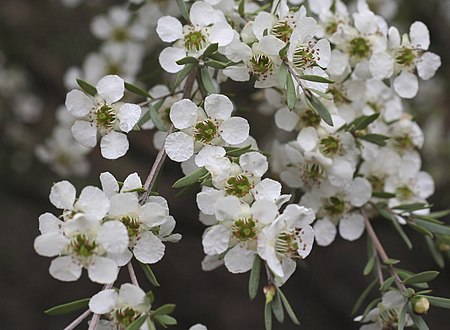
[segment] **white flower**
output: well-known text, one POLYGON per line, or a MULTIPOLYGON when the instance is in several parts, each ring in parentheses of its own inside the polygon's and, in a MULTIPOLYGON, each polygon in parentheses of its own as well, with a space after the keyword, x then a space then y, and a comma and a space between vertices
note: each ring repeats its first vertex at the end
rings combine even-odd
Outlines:
POLYGON ((248 138, 249 130, 248 121, 240 117, 230 117, 233 110, 233 105, 226 95, 212 94, 205 98, 204 110, 191 101, 186 99, 179 101, 172 105, 170 112, 170 118, 175 128, 180 130, 167 136, 165 143, 165 149, 169 158, 175 161, 180 162, 188 160, 193 154, 198 152, 205 145, 223 145, 225 144, 236 145, 241 143, 248 138))
POLYGON ((121 131, 127 133, 132 130, 139 119, 141 114, 141 108, 136 104, 117 102, 124 96, 124 82, 122 78, 114 75, 109 75, 101 79, 98 83, 96 87, 98 93, 95 98, 86 94, 79 90, 73 90, 67 94, 66 101, 66 106, 69 112, 80 119, 75 122, 72 127, 72 132, 76 140, 86 147, 94 147, 97 142, 97 131, 102 137, 100 146, 103 157, 110 159, 115 159, 124 155, 128 149, 129 145, 126 135, 116 131, 121 131))

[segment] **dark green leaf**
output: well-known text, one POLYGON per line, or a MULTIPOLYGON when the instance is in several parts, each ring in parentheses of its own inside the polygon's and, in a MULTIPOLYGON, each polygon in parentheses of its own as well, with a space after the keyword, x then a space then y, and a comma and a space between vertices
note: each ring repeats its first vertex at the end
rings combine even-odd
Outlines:
POLYGON ((320 117, 330 126, 334 126, 331 115, 327 109, 323 104, 316 96, 311 93, 305 93, 308 102, 307 102, 310 107, 311 108, 319 113, 320 117))
POLYGON ((437 271, 427 271, 419 273, 418 273, 409 277, 404 280, 404 283, 407 284, 419 283, 428 282, 434 280, 439 274, 439 272, 437 271))
POLYGON ((208 58, 218 62, 225 63, 232 62, 229 58, 224 55, 217 52, 208 56, 208 58))
POLYGON ((308 91, 312 92, 323 98, 328 100, 332 100, 333 98, 332 96, 316 89, 310 88, 308 88, 308 91))
POLYGON ((147 315, 143 315, 141 316, 133 322, 127 327, 127 330, 139 330, 140 328, 144 323, 148 316, 147 315))
POLYGON ((290 110, 291 110, 294 108, 297 101, 296 89, 295 88, 293 80, 291 74, 287 73, 286 78, 287 99, 287 105, 290 110))
POLYGON ((289 74, 286 66, 283 62, 280 67, 279 74, 278 78, 280 87, 284 89, 285 87, 286 89, 287 79, 288 79, 287 75, 289 74))
POLYGON ((280 48, 279 54, 280 58, 285 59, 290 46, 290 45, 288 42, 281 50, 280 48))
POLYGON ((368 116, 363 116, 359 117, 354 120, 347 126, 347 130, 353 133, 353 132, 365 129, 373 122, 379 117, 380 113, 376 113, 368 116))
POLYGON ((151 305, 153 303, 155 299, 153 291, 152 292, 151 290, 146 293, 146 298, 151 305))
POLYGON ((158 112, 155 107, 151 104, 149 104, 149 111, 150 117, 152 121, 156 128, 160 131, 166 132, 167 130, 166 126, 161 119, 161 118, 158 112))
POLYGON ((199 62, 197 58, 189 56, 187 56, 175 62, 179 65, 183 65, 191 63, 198 64, 199 62))
POLYGON ((414 313, 409 303, 408 306, 408 313, 411 317, 414 323, 418 330, 429 330, 429 329, 422 317, 414 313))
POLYGON ((201 57, 201 58, 205 58, 208 57, 213 54, 218 50, 218 43, 215 43, 211 44, 206 48, 201 57))
POLYGON ((394 282, 396 277, 392 276, 388 278, 387 278, 380 287, 379 290, 381 291, 385 291, 389 290, 394 282))
POLYGON ((316 75, 303 75, 299 77, 300 79, 315 82, 322 83, 326 83, 330 84, 335 82, 325 77, 320 76, 316 75))
POLYGON ((385 199, 394 198, 396 195, 392 193, 384 192, 374 192, 376 191, 372 192, 372 197, 383 198, 385 199))
POLYGON ((373 143, 380 146, 385 146, 386 144, 386 140, 390 138, 389 137, 384 135, 378 134, 367 134, 363 136, 358 137, 368 142, 373 143))
POLYGON ((255 151, 251 149, 252 145, 248 145, 246 146, 240 148, 226 147, 225 146, 226 154, 227 156, 232 157, 239 157, 244 154, 248 152, 255 151))
POLYGON ((217 69, 224 69, 230 66, 235 64, 235 63, 230 61, 226 62, 221 62, 213 60, 205 60, 204 62, 206 66, 211 67, 217 69))
POLYGON ((438 224, 423 220, 419 219, 416 219, 415 222, 418 225, 427 229, 436 234, 450 235, 450 227, 448 226, 438 224))
POLYGON ((148 110, 139 120, 137 124, 138 127, 141 127, 150 120, 151 120, 150 110, 148 110))
POLYGON ((450 300, 449 298, 439 297, 424 295, 418 295, 424 297, 429 300, 430 304, 434 306, 443 308, 450 309, 450 300))
POLYGON ((241 17, 245 17, 245 4, 246 0, 241 0, 238 7, 238 12, 241 17))
POLYGON ((437 264, 440 268, 444 268, 445 264, 445 261, 443 256, 440 251, 439 252, 432 238, 428 237, 425 237, 426 242, 429 248, 431 255, 432 253, 433 258, 437 264))
POLYGON ((86 298, 84 299, 78 300, 53 307, 45 311, 46 314, 51 315, 59 315, 68 313, 76 311, 81 309, 87 307, 89 302, 90 298, 86 298))
POLYGON ((261 263, 261 259, 256 255, 253 263, 249 279, 248 291, 249 293, 250 300, 253 300, 256 296, 258 291, 260 278, 261 263))
POLYGON ((291 306, 289 302, 280 288, 277 288, 277 293, 280 294, 281 299, 286 310, 286 311, 294 324, 300 325, 300 323, 291 306))
POLYGON ((427 236, 431 238, 433 237, 433 233, 427 229, 414 223, 410 222, 408 222, 408 224, 410 227, 423 235, 427 236))
POLYGON ((197 64, 193 63, 188 63, 190 64, 186 64, 182 70, 178 73, 175 83, 172 89, 174 91, 186 78, 191 72, 191 71, 197 67, 197 64))
POLYGON ((203 167, 201 167, 193 173, 178 180, 174 183, 172 187, 175 188, 181 188, 186 187, 192 185, 201 181, 201 179, 205 177, 205 176, 210 173, 203 167))
MULTIPOLYGON (((396 273, 397 273, 402 280, 404 280, 414 275, 415 274, 409 271, 397 268, 395 268, 396 273)), ((411 285, 421 289, 425 289, 429 288, 429 285, 426 283, 415 283, 411 285)))
POLYGON ((363 271, 363 275, 365 276, 372 272, 373 269, 375 264, 376 258, 374 254, 372 257, 370 257, 363 271))
POLYGON ((393 207, 393 209, 400 210, 408 211, 410 212, 418 210, 426 209, 430 208, 430 205, 423 203, 412 203, 408 204, 404 204, 393 207))
POLYGON ((190 20, 189 13, 186 4, 187 3, 183 0, 176 0, 182 16, 185 20, 189 22, 190 20))
POLYGON ((143 270, 146 277, 153 286, 157 287, 161 286, 160 285, 157 280, 156 277, 148 264, 146 264, 139 262, 141 263, 139 263, 143 270))
POLYGON ((169 326, 176 325, 177 323, 176 319, 169 315, 156 315, 154 318, 154 320, 164 326, 169 326))
POLYGON ((132 93, 145 97, 152 98, 150 94, 148 92, 141 88, 130 83, 126 82, 125 83, 125 89, 132 93))
POLYGON ((200 74, 200 84, 208 94, 212 94, 216 93, 216 89, 212 78, 211 77, 207 67, 205 67, 201 69, 200 74))
POLYGON ((162 306, 161 306, 154 311, 153 310, 153 315, 162 315, 171 314, 175 309, 176 305, 174 304, 166 304, 162 306))
POLYGON ((373 280, 369 285, 362 293, 357 300, 352 310, 351 314, 352 316, 356 315, 362 304, 369 294, 373 288, 374 288, 378 281, 377 280, 373 280))
POLYGON ((277 293, 274 298, 274 299, 271 304, 273 313, 278 321, 278 322, 283 323, 284 321, 284 312, 282 302, 279 294, 277 293))
POLYGON ((398 326, 398 330, 404 330, 406 314, 407 308, 408 310, 409 301, 407 301, 402 307, 399 315, 398 326))
POLYGON ((265 326, 265 330, 271 330, 272 328, 272 315, 270 303, 266 303, 264 307, 264 316, 265 326))
POLYGON ((97 93, 97 92, 96 88, 87 82, 81 79, 76 79, 77 82, 81 89, 88 94, 95 97, 95 96, 97 93))

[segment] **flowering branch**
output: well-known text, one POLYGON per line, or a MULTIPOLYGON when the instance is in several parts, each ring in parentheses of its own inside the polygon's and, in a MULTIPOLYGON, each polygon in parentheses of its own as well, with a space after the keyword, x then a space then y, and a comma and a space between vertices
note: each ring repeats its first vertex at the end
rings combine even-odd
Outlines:
POLYGON ((88 309, 84 312, 72 322, 67 326, 63 329, 66 330, 72 330, 76 328, 79 324, 91 314, 91 311, 88 309))
POLYGON ((131 260, 130 260, 127 265, 127 266, 129 273, 131 281, 135 286, 140 287, 134 270, 131 260))

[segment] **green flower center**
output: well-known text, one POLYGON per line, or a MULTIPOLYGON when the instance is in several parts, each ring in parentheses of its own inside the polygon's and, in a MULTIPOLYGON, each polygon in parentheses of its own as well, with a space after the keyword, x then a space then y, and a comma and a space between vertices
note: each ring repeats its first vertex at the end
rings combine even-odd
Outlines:
POLYGON ((366 39, 361 37, 358 37, 353 39, 349 42, 350 50, 350 55, 361 59, 364 58, 368 57, 371 51, 371 47, 369 43, 366 39))
POLYGON ((319 143, 320 147, 319 145, 320 150, 324 155, 332 157, 336 155, 338 152, 340 148, 340 143, 338 139, 332 136, 327 136, 329 137, 322 138, 319 143))
POLYGON ((384 188, 384 180, 381 178, 374 175, 373 175, 369 177, 368 176, 368 181, 371 183, 373 191, 380 192, 382 192, 384 188))
POLYGON ((293 57, 293 63, 296 68, 300 70, 312 67, 317 65, 315 54, 315 51, 311 48, 310 48, 303 46, 299 46, 295 49, 293 57))
POLYGON ((260 54, 261 55, 255 55, 250 59, 249 64, 250 69, 253 74, 258 75, 264 75, 266 74, 273 69, 273 62, 268 56, 260 54))
POLYGON ((403 187, 398 187, 396 190, 396 196, 401 200, 408 200, 413 198, 414 196, 414 192, 407 186, 401 186, 403 187))
POLYGON ((225 191, 227 195, 233 195, 240 198, 245 196, 249 193, 252 188, 252 184, 250 181, 247 176, 239 174, 239 175, 229 178, 226 183, 225 187, 225 191))
POLYGON ((126 216, 121 219, 122 223, 126 226, 128 233, 128 234, 130 238, 135 237, 140 233, 141 223, 139 220, 139 219, 131 217, 132 216, 126 216))
POLYGON ((192 31, 185 35, 184 40, 184 47, 190 52, 199 51, 205 47, 207 42, 207 38, 199 31, 192 31))
POLYGON ((127 40, 128 40, 128 33, 127 29, 123 28, 118 28, 113 31, 113 37, 112 39, 118 42, 123 42, 127 40))
POLYGON ((272 34, 277 38, 281 40, 286 43, 288 42, 290 38, 293 31, 292 27, 285 21, 280 21, 274 25, 272 29, 272 34))
POLYGON ((416 52, 413 49, 404 47, 397 51, 396 58, 396 62, 401 65, 408 67, 413 65, 415 60, 417 56, 416 52))
POLYGON ((299 245, 303 242, 299 236, 298 238, 299 229, 295 229, 294 231, 285 231, 279 234, 276 240, 275 245, 275 250, 278 255, 283 256, 287 256, 291 258, 300 258, 298 253, 299 245))
POLYGON ((335 86, 335 84, 329 86, 329 91, 333 97, 333 101, 338 105, 344 104, 350 102, 343 91, 335 86))
POLYGON ((257 232, 256 222, 253 218, 249 217, 251 218, 240 218, 234 221, 234 222, 231 229, 232 234, 237 240, 241 241, 245 241, 249 240, 254 239, 256 238, 257 232))
POLYGON ((394 143, 397 148, 401 150, 403 150, 410 149, 414 147, 414 145, 410 136, 406 134, 405 135, 394 137, 394 143))
POLYGON ((329 35, 331 35, 335 33, 337 31, 338 23, 337 21, 332 21, 327 24, 325 28, 325 32, 329 35))
POLYGON ((331 216, 338 216, 344 213, 345 209, 345 204, 344 200, 343 200, 338 197, 333 196, 326 200, 325 203, 324 208, 327 213, 331 216))
POLYGON ((314 163, 306 163, 303 167, 303 174, 302 176, 305 181, 312 182, 314 183, 318 181, 322 178, 323 178, 324 172, 324 171, 320 164, 314 163))
POLYGON ((393 325, 398 322, 398 313, 396 309, 395 308, 391 308, 389 309, 380 304, 378 305, 380 311, 379 313, 379 317, 383 326, 382 330, 393 330, 397 329, 397 327, 393 325))
POLYGON ((200 122, 199 122, 195 125, 194 134, 194 139, 198 142, 205 144, 212 143, 213 139, 217 137, 218 133, 218 129, 216 125, 213 121, 209 119, 206 119, 200 122))
POLYGON ((317 127, 320 123, 321 119, 320 115, 316 112, 311 110, 312 109, 306 109, 301 115, 301 121, 307 126, 317 127))
POLYGON ((127 308, 118 309, 115 313, 115 317, 117 321, 117 322, 126 327, 127 327, 137 319, 140 315, 133 309, 129 307, 125 307, 127 308))
POLYGON ((83 234, 79 234, 71 241, 70 245, 72 250, 76 255, 84 257, 89 257, 93 255, 97 246, 96 242, 94 240, 90 239, 85 235, 83 234))
POLYGON ((97 110, 95 114, 97 126, 102 128, 106 130, 113 128, 115 123, 117 119, 117 117, 113 109, 109 106, 105 104, 99 108, 97 110))

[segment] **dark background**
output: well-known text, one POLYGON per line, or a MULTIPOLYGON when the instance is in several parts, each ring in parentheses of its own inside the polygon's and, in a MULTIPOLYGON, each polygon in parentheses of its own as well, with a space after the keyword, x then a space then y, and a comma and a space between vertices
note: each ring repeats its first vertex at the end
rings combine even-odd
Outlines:
MULTIPOLYGON (((57 0, 0 0, 0 49, 6 56, 8 65, 21 67, 29 73, 31 89, 44 101, 44 112, 40 121, 33 125, 25 125, 26 139, 20 146, 12 142, 4 130, 10 129, 8 120, 0 122, 2 135, 0 147, 0 268, 0 329, 61 329, 77 317, 78 313, 60 316, 46 316, 43 311, 52 306, 73 300, 90 297, 101 289, 100 285, 91 283, 84 272, 81 280, 70 283, 58 282, 48 274, 50 259, 36 255, 33 248, 34 238, 39 234, 37 217, 42 213, 55 210, 47 199, 51 185, 61 179, 32 157, 32 148, 49 134, 54 123, 53 112, 64 100, 66 91, 62 83, 62 76, 68 66, 81 64, 85 53, 96 49, 97 42, 89 33, 89 21, 95 14, 103 12, 107 4, 121 3, 117 1, 99 1, 72 9, 63 8, 57 0)), ((155 306, 166 303, 177 303, 177 308, 174 315, 180 324, 175 329, 186 329, 198 322, 205 324, 210 330, 263 329, 263 301, 261 293, 253 303, 249 301, 247 291, 248 274, 240 275, 229 274, 223 267, 211 272, 202 272, 200 266, 203 255, 201 237, 204 227, 198 220, 194 195, 177 199, 169 186, 181 176, 177 164, 167 162, 160 187, 162 195, 168 199, 172 214, 177 221, 176 232, 183 233, 183 238, 178 244, 167 244, 166 254, 162 261, 152 267, 162 286, 153 290, 156 296, 155 306)), ((351 243, 338 238, 330 248, 316 247, 302 266, 283 288, 302 324, 302 329, 359 329, 359 324, 353 322, 350 312, 358 296, 372 280, 361 275, 366 261, 366 235, 356 242, 351 243)), ((440 127, 431 126, 431 131, 440 130, 440 140, 425 149, 425 169, 431 172, 437 181, 437 190, 431 201, 438 209, 449 208, 449 156, 448 137, 450 116, 448 112, 449 56, 449 21, 444 20, 443 1, 401 1, 398 19, 400 30, 404 32, 414 20, 422 20, 429 26, 432 38, 432 50, 442 57, 443 65, 439 72, 436 85, 442 93, 433 99, 421 98, 412 109, 424 126, 431 115, 439 116, 440 127)), ((135 170, 145 179, 156 154, 152 146, 151 132, 130 134, 131 148, 127 156, 114 162, 102 159, 97 148, 89 157, 93 165, 89 176, 83 179, 69 178, 79 188, 89 184, 98 185, 98 175, 105 170, 111 171, 120 181, 135 170)), ((438 268, 433 262, 422 237, 406 228, 414 243, 413 251, 408 251, 400 238, 385 221, 378 221, 373 224, 390 257, 402 260, 400 267, 416 272, 438 268)), ((449 329, 450 315, 446 309, 432 308, 425 318, 431 329, 449 329)), ((272 127, 271 120, 253 112, 246 115, 251 120, 252 134, 260 139, 272 127)), ((450 274, 448 268, 431 284, 435 295, 450 297, 450 274)), ((274 329, 298 329, 287 318, 282 326, 274 320, 274 329)), ((151 289, 137 265, 136 268, 141 285, 146 289, 151 289)), ((126 271, 122 270, 120 276, 122 281, 129 281, 126 271)), ((3 115, 10 110, 3 106, 0 110, 3 115)))

